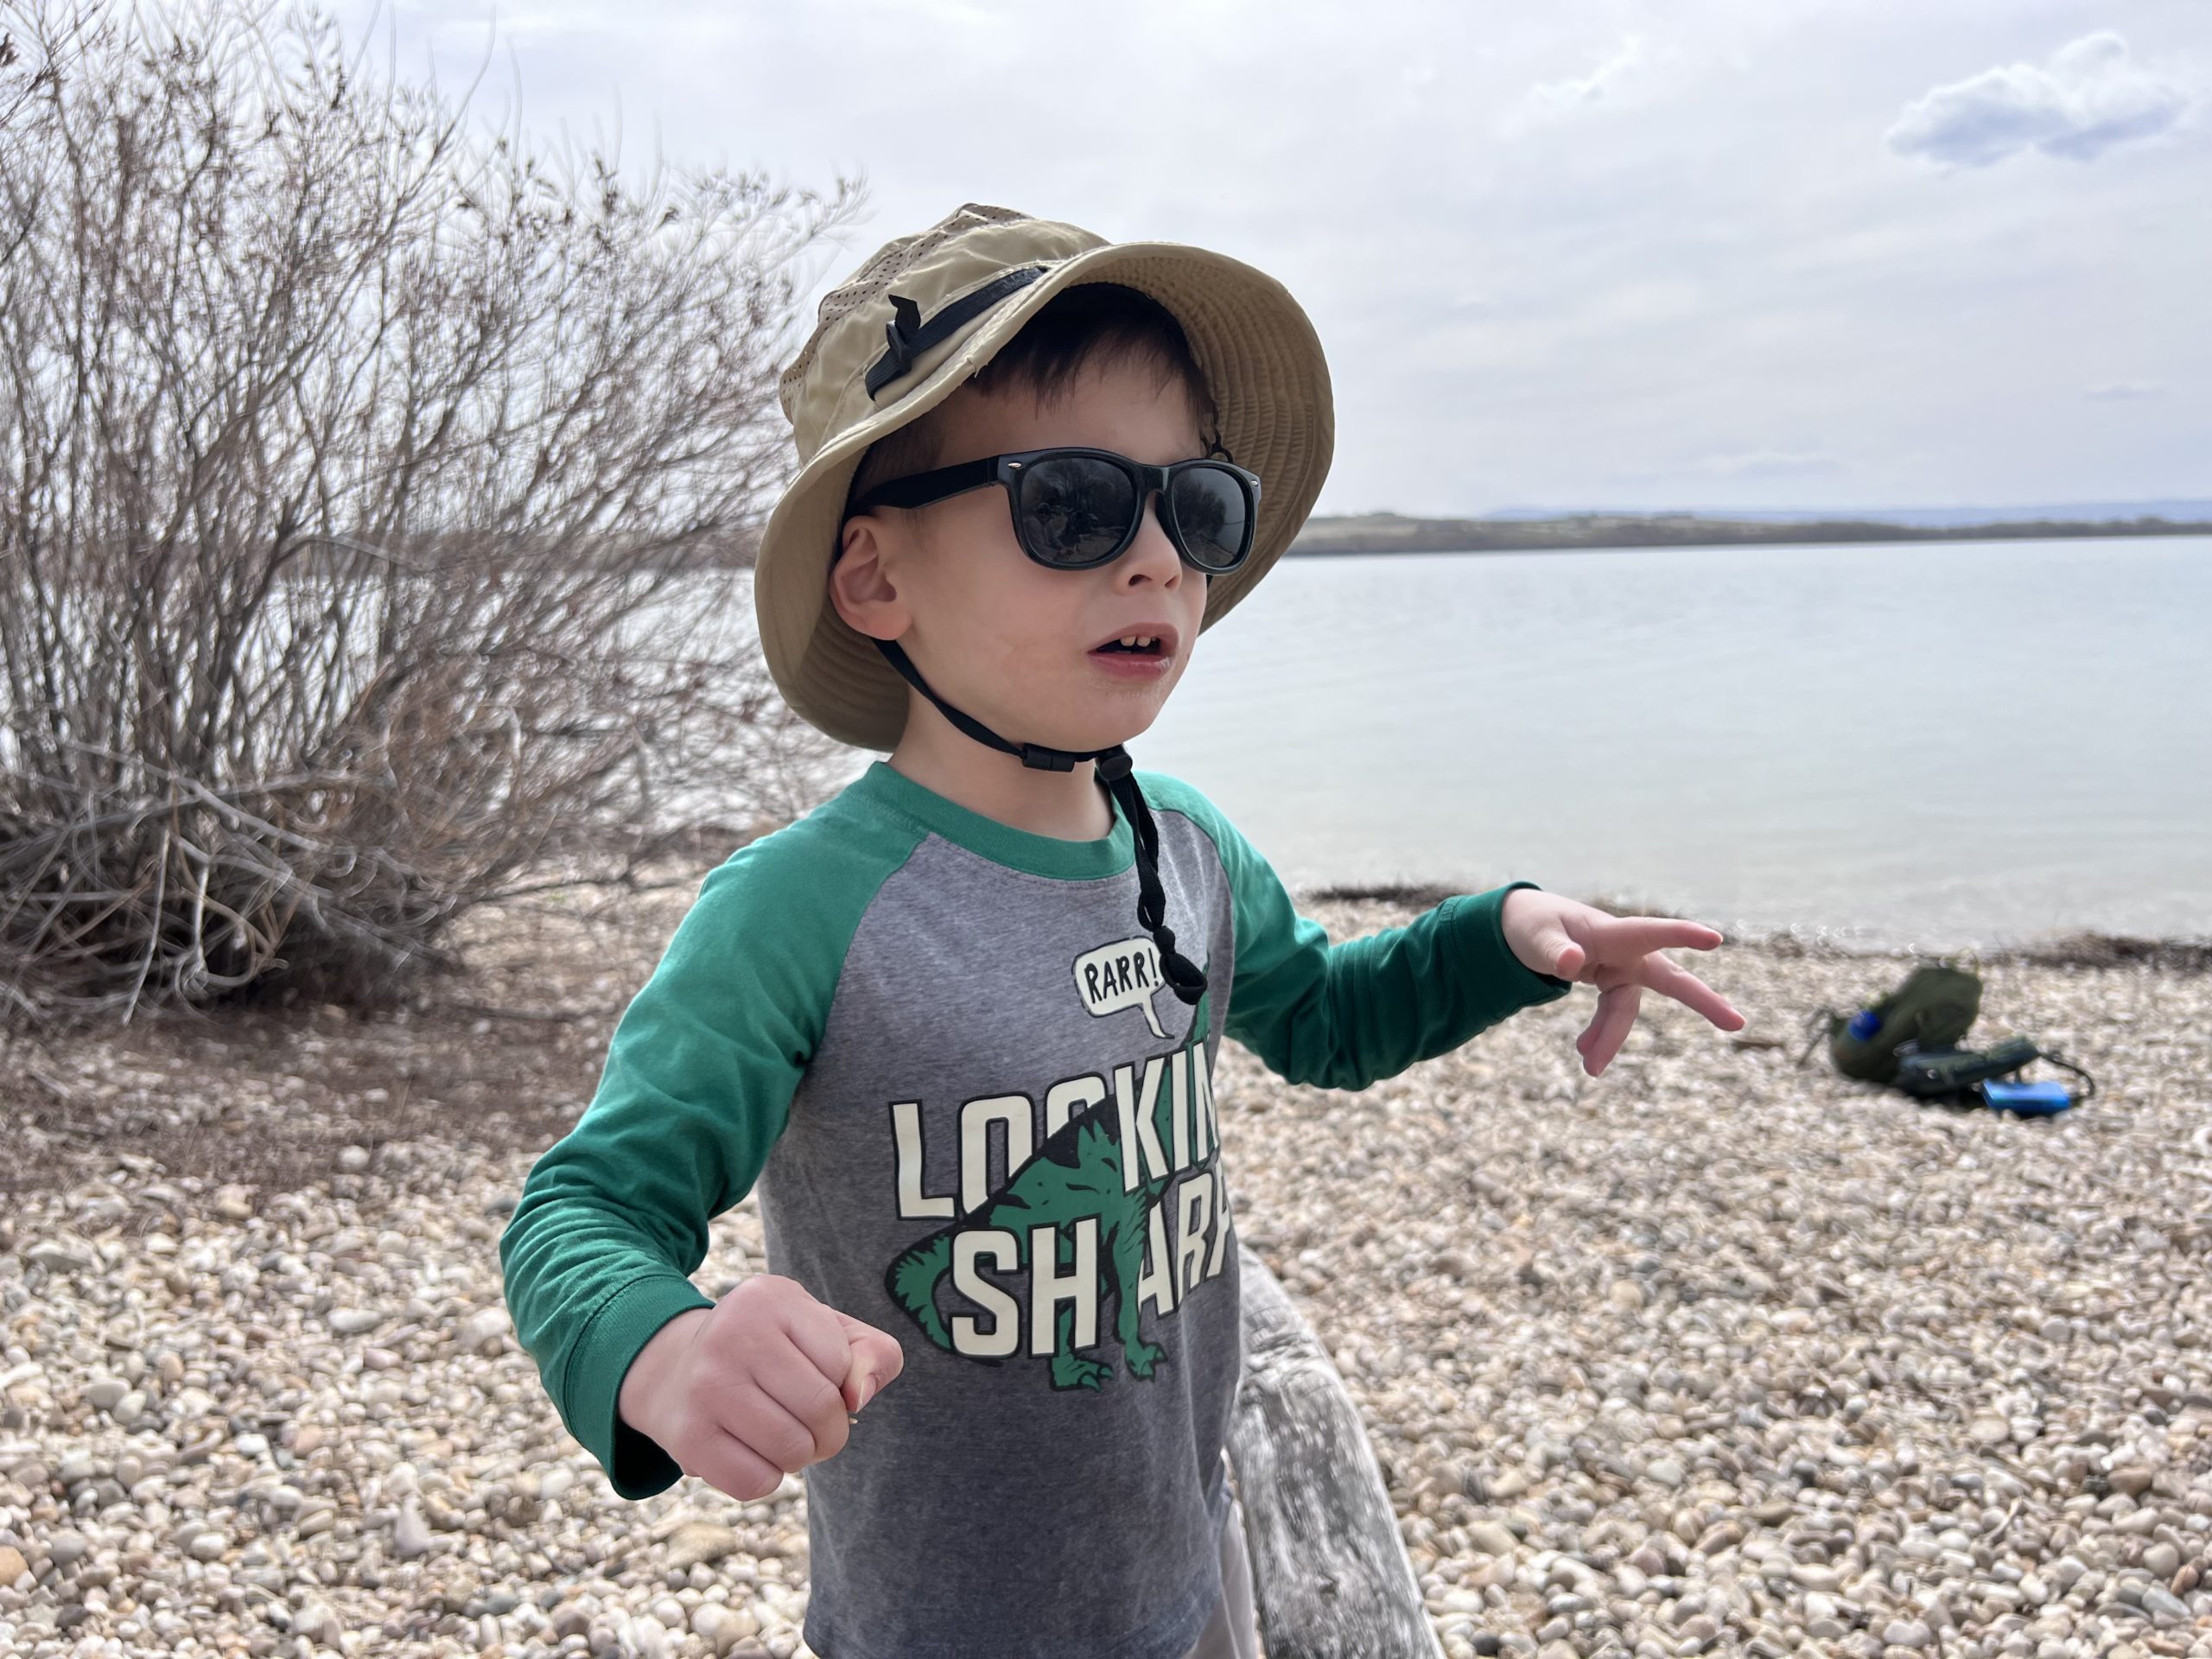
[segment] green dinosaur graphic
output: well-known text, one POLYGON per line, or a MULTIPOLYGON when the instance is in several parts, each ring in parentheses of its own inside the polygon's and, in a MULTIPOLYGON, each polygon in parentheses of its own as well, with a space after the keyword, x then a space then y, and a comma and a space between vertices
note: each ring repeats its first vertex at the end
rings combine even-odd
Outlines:
MULTIPOLYGON (((955 1236, 963 1232, 989 1228, 1007 1230, 1018 1242, 1020 1268, 1030 1268, 1030 1228, 1052 1224, 1065 1268, 1072 1265, 1073 1238, 1062 1231, 1087 1216, 1097 1221, 1100 1306, 1109 1286, 1117 1303, 1115 1333, 1131 1375, 1147 1381, 1167 1357, 1162 1346, 1139 1339, 1139 1288, 1145 1252, 1148 1205, 1162 1198, 1175 1178, 1205 1173, 1217 1161, 1218 1146, 1210 1146, 1205 1160, 1124 1192, 1121 1147, 1111 1126, 1116 1109, 1110 1099, 1071 1117, 984 1203, 896 1257, 885 1276, 887 1289, 936 1345, 954 1352, 951 1338, 935 1298, 950 1274, 955 1236)), ((1058 1310, 1049 1374, 1054 1389, 1103 1388, 1114 1373, 1110 1364, 1081 1357, 1073 1349, 1075 1308, 1064 1304, 1058 1310)), ((980 1363, 1001 1363, 981 1356, 965 1356, 980 1363)))

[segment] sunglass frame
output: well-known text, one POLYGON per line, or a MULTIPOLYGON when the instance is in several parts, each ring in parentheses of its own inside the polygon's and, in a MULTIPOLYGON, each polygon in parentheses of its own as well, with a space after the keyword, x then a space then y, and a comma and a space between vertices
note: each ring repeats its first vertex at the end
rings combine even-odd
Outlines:
POLYGON ((1255 543, 1262 484, 1258 474, 1218 456, 1193 457, 1163 465, 1147 465, 1110 450, 1081 446, 1055 446, 987 456, 880 482, 850 506, 847 517, 880 506, 918 507, 985 485, 1004 484, 1017 541, 1032 561, 1055 570, 1090 570, 1112 563, 1131 546, 1142 524, 1144 504, 1156 493, 1161 503, 1160 524, 1181 559, 1210 575, 1230 574, 1245 563, 1255 543), (1077 456, 1098 459, 1114 464, 1129 478, 1135 491, 1136 511, 1115 548, 1101 556, 1075 563, 1039 556, 1023 533, 1021 491, 1034 466, 1044 460, 1077 456), (1192 556, 1176 518, 1171 486, 1178 475, 1198 467, 1229 473, 1245 492, 1244 533, 1235 558, 1224 565, 1208 564, 1192 556))

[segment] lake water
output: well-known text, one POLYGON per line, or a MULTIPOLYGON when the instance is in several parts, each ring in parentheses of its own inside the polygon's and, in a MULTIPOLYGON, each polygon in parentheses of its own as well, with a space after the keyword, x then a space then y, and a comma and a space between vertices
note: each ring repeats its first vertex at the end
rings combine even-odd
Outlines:
POLYGON ((2212 935, 2212 538, 1286 557, 1224 621, 1205 632, 1162 718, 1128 745, 1138 766, 1183 776, 1217 801, 1294 887, 1409 879, 1473 891, 1523 876, 1561 893, 1668 910, 1738 935, 1787 931, 1861 948, 1986 946, 2083 928, 2163 937, 2212 935))
MULTIPOLYGON (((1520 877, 1571 896, 1689 916, 1738 937, 1786 931, 1860 948, 1983 948, 2076 930, 2212 940, 2212 537, 2084 540, 1296 556, 1284 559, 1220 625, 1205 632, 1161 719, 1128 744, 1138 766, 1185 777, 1218 803, 1296 892, 1336 884, 1416 882, 1475 892, 1520 877)), ((741 646, 753 632, 749 571, 702 576, 639 619, 639 648, 652 652, 676 619, 700 625, 709 656, 741 646)), ((699 803, 664 793, 664 810, 728 812, 710 779, 699 803)), ((847 749, 827 769, 827 788, 878 756, 847 749)), ((751 778, 752 755, 731 753, 732 772, 751 778)))

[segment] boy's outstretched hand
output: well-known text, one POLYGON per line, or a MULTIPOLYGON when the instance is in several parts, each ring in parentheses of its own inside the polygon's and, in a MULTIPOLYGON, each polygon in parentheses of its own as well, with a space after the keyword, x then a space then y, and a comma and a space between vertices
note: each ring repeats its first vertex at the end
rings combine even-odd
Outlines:
POLYGON ((1707 925, 1686 920, 1647 917, 1620 918, 1539 888, 1522 887, 1508 892, 1500 912, 1504 935, 1516 958, 1532 970, 1599 987, 1600 995, 1592 1020, 1575 1042, 1588 1076, 1599 1076, 1626 1039, 1647 986, 1689 1006, 1724 1031, 1739 1030, 1748 1022, 1721 995, 1660 953, 1673 946, 1711 950, 1723 942, 1722 934, 1707 925))

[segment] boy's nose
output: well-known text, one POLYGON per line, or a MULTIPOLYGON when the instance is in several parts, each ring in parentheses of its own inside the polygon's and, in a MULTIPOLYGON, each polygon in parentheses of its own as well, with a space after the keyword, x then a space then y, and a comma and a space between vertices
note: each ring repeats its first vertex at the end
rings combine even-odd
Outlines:
POLYGON ((1117 579, 1125 580, 1141 572, 1166 585, 1174 582, 1183 572, 1183 561, 1159 518, 1159 493, 1156 490, 1147 495, 1137 533, 1130 546, 1114 564, 1117 579))

